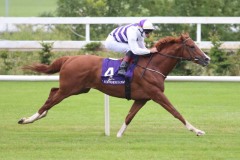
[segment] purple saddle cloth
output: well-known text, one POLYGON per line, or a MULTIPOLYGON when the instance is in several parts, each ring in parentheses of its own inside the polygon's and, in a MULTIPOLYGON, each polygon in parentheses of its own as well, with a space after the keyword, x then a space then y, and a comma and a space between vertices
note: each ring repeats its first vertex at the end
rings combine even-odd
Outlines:
POLYGON ((119 67, 121 63, 121 60, 114 59, 108 58, 107 58, 103 60, 102 68, 102 72, 101 77, 102 83, 106 84, 117 85, 125 84, 125 79, 128 78, 131 80, 132 78, 134 69, 136 65, 134 64, 130 64, 127 71, 126 76, 126 77, 121 76, 117 74, 119 67))

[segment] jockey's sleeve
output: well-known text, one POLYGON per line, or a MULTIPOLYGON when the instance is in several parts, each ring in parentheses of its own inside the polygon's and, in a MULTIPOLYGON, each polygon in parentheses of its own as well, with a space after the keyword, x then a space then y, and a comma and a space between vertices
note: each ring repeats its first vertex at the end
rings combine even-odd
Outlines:
POLYGON ((139 41, 138 39, 138 44, 140 48, 147 49, 145 46, 144 38, 142 36, 142 39, 141 37, 139 41))
MULTIPOLYGON (((140 48, 140 47, 137 41, 138 37, 138 32, 140 31, 136 30, 134 29, 136 28, 129 28, 127 31, 128 42, 130 49, 134 54, 138 55, 142 55, 149 54, 150 52, 150 50, 144 47, 145 48, 140 48)), ((141 38, 142 41, 145 39, 141 38)), ((139 42, 142 43, 144 44, 144 42, 139 42)))

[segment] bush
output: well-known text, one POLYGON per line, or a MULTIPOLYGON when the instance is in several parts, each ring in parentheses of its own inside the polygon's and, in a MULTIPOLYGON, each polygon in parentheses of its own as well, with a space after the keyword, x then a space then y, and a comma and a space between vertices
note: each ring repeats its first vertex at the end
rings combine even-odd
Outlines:
POLYGON ((54 42, 50 43, 46 43, 42 42, 43 43, 39 43, 41 44, 43 48, 42 49, 40 53, 39 51, 40 61, 41 63, 46 64, 50 64, 51 60, 50 62, 50 58, 52 57, 52 51, 51 53, 52 47, 54 42))
POLYGON ((220 49, 221 44, 222 46, 222 41, 221 43, 219 37, 216 32, 216 34, 210 34, 210 39, 213 45, 213 46, 210 50, 209 55, 211 58, 211 62, 209 66, 209 69, 214 71, 212 71, 214 75, 226 75, 228 72, 231 66, 232 65, 230 60, 229 55, 227 52, 222 49, 220 49))
POLYGON ((13 65, 14 65, 13 61, 10 59, 7 51, 1 51, 0 54, 0 58, 2 59, 3 63, 2 62, 3 66, 1 66, 1 73, 6 74, 11 70, 13 69, 13 65))
POLYGON ((231 52, 231 55, 229 57, 231 65, 229 71, 229 75, 234 76, 239 76, 240 74, 240 49, 236 52, 231 52))
POLYGON ((92 42, 87 44, 86 43, 84 50, 87 51, 97 51, 101 50, 101 46, 102 46, 101 42, 92 42))

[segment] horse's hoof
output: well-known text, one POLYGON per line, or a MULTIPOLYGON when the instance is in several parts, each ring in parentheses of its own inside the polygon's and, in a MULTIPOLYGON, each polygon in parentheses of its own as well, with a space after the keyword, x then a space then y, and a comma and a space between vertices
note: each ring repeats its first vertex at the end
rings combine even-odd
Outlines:
POLYGON ((122 136, 121 132, 120 134, 119 132, 117 135, 117 138, 121 138, 122 136))
POLYGON ((23 118, 19 120, 18 123, 19 124, 23 124, 25 118, 23 118))
POLYGON ((197 134, 197 136, 201 136, 205 135, 205 132, 203 131, 198 131, 197 134))

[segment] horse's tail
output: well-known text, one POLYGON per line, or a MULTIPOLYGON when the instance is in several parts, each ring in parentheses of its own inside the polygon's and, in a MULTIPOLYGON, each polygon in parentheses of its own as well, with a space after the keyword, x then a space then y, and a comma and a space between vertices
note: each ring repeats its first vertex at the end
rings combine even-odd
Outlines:
POLYGON ((49 65, 43 64, 37 64, 27 65, 22 68, 22 69, 26 70, 30 70, 36 72, 47 74, 53 74, 59 72, 62 66, 65 62, 65 61, 69 59, 69 58, 70 57, 66 56, 55 60, 54 62, 49 65))

